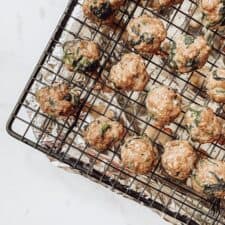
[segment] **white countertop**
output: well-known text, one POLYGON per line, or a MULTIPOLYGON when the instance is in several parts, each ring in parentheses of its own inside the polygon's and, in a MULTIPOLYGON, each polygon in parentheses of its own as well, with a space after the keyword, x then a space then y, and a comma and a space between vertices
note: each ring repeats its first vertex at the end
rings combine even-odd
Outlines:
POLYGON ((0 224, 5 225, 60 225, 64 224, 101 225, 147 225, 151 224, 156 225, 167 224, 156 214, 149 209, 122 197, 101 186, 94 183, 81 176, 68 173, 51 165, 45 156, 39 152, 17 141, 6 134, 5 125, 9 115, 44 48, 62 13, 67 2, 66 0, 41 0, 37 1, 23 0, 18 1, 2 1, 1 8, 0 61, 0 119, 1 136, 0 175, 1 179, 0 198, 0 224))

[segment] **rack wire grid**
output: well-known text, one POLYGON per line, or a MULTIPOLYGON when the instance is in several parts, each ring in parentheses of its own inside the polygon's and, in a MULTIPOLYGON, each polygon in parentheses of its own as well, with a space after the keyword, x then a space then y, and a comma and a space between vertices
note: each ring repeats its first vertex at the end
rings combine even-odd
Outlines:
MULTIPOLYGON (((133 0, 127 1, 125 6, 118 11, 116 28, 106 32, 105 27, 100 24, 94 24, 78 14, 82 9, 82 1, 70 0, 48 44, 11 115, 7 125, 7 131, 15 138, 68 165, 85 176, 149 207, 154 208, 178 222, 188 224, 202 224, 219 225, 225 224, 225 219, 221 212, 215 212, 215 199, 209 199, 196 193, 187 185, 167 177, 160 169, 160 164, 150 173, 146 176, 139 176, 131 174, 119 165, 118 161, 119 155, 119 146, 113 147, 103 154, 95 151, 82 142, 82 130, 89 122, 89 114, 93 112, 98 115, 106 115, 111 111, 117 112, 117 119, 125 120, 125 126, 129 134, 142 135, 147 129, 154 130, 152 140, 155 145, 160 147, 159 140, 164 138, 173 139, 186 136, 186 130, 182 123, 183 115, 171 125, 172 133, 155 126, 151 119, 142 115, 146 111, 144 102, 146 97, 147 90, 142 93, 124 92, 115 89, 99 78, 103 76, 107 79, 111 63, 118 60, 124 52, 133 51, 122 42, 122 37, 126 26, 132 17, 150 13, 160 18, 166 27, 168 32, 167 40, 171 41, 177 33, 190 33, 188 24, 192 21, 201 25, 201 23, 192 17, 189 12, 190 8, 196 8, 196 2, 189 0, 183 4, 172 7, 169 14, 157 13, 147 6, 147 0, 141 5, 139 1, 133 0), (77 38, 82 39, 86 38, 99 42, 99 37, 105 44, 100 43, 102 57, 97 76, 92 76, 87 73, 81 83, 77 81, 77 72, 70 76, 65 76, 66 72, 63 66, 62 58, 58 56, 56 49, 62 46, 65 35, 69 39, 77 38), (38 106, 29 102, 35 95, 35 87, 50 85, 56 82, 65 82, 76 87, 79 91, 80 96, 83 100, 75 118, 63 120, 55 120, 43 114, 38 106), (101 90, 105 88, 110 89, 110 93, 106 99, 101 90), (49 129, 53 122, 58 126, 57 131, 49 129), (96 108, 96 103, 105 105, 101 111, 96 108), (47 74, 47 79, 43 79, 43 73, 47 74), (42 120, 42 126, 36 121, 42 120), (96 88, 99 84, 101 88, 96 88), (51 62, 55 63, 54 67, 51 62), (122 180, 126 180, 125 184, 122 180)), ((175 88, 179 87, 179 93, 187 104, 191 102, 203 105, 209 105, 214 104, 205 98, 202 89, 194 85, 190 80, 190 74, 182 76, 172 72, 158 56, 143 56, 146 63, 147 70, 151 72, 150 84, 165 84, 175 88)), ((205 150, 211 157, 224 160, 224 145, 216 142, 209 145, 196 144, 197 151, 205 150)), ((223 43, 220 47, 212 45, 212 53, 207 63, 208 67, 213 68, 218 66, 220 61, 224 60, 223 43)), ((211 39, 216 40, 224 37, 220 32, 211 30, 211 39)), ((223 118, 223 105, 216 105, 216 114, 223 118)), ((203 73, 199 71, 199 76, 206 77, 203 73)))

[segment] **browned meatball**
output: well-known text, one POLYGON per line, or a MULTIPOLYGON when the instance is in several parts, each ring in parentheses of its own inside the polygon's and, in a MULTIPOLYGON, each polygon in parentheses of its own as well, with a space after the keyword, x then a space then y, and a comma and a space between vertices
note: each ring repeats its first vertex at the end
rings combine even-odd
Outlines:
POLYGON ((124 0, 85 0, 83 4, 83 11, 86 17, 87 17, 95 22, 100 22, 104 24, 109 24, 113 23, 115 14, 115 11, 121 7, 124 3, 124 0))
POLYGON ((161 44, 165 39, 167 34, 167 32, 161 20, 157 18, 151 17, 147 15, 143 15, 139 17, 132 19, 129 23, 127 27, 127 34, 126 32, 127 37, 126 38, 130 46, 131 46, 135 49, 140 52, 146 53, 150 53, 152 54, 157 52, 161 44))
POLYGON ((186 113, 185 114, 185 123, 192 139, 199 142, 200 143, 204 144, 205 143, 211 143, 215 141, 219 138, 222 133, 222 124, 220 119, 216 116, 211 108, 205 107, 200 106, 195 104, 191 104, 193 105, 190 105, 186 113))
POLYGON ((42 111, 50 116, 55 117, 64 116, 68 116, 72 115, 75 111, 79 103, 79 99, 71 90, 68 85, 64 84, 58 84, 50 87, 46 87, 42 88, 36 92, 36 97, 37 101, 39 104, 42 111))
POLYGON ((212 71, 208 74, 206 85, 207 91, 207 92, 210 98, 214 101, 220 103, 225 103, 225 70, 223 69, 216 69, 212 71))
POLYGON ((213 159, 208 158, 204 158, 204 159, 199 160, 196 166, 196 168, 193 172, 191 179, 192 186, 195 191, 211 196, 224 199, 225 195, 225 162, 213 159))
POLYGON ((122 124, 116 121, 111 120, 105 117, 101 116, 96 119, 88 125, 83 134, 86 141, 89 145, 99 151, 103 151, 105 150, 123 138, 125 133, 125 129, 122 124))
POLYGON ((171 122, 180 114, 181 110, 181 97, 175 91, 168 87, 162 85, 154 88, 149 92, 147 97, 146 100, 146 105, 147 109, 151 116, 155 119, 159 126, 163 126, 170 123, 171 122))
POLYGON ((225 15, 225 1, 223 0, 199 0, 199 9, 202 15, 201 19, 203 24, 207 27, 214 28, 215 28, 220 25, 224 21, 225 15))
POLYGON ((184 1, 182 0, 153 0, 149 1, 149 6, 157 10, 159 10, 170 7, 170 6, 182 3, 184 1))
POLYGON ((117 88, 125 90, 142 91, 145 87, 149 79, 149 77, 143 60, 139 55, 132 53, 128 53, 130 54, 125 54, 119 62, 115 65, 111 69, 109 78, 114 84, 117 88))
POLYGON ((179 35, 175 40, 170 43, 168 51, 169 56, 168 59, 169 66, 175 71, 179 72, 180 73, 187 73, 201 68, 204 66, 208 59, 210 51, 210 47, 208 46, 206 41, 203 37, 199 36, 200 37, 195 37, 188 35, 179 35))
POLYGON ((64 56, 63 60, 65 65, 67 69, 71 71, 75 71, 86 72, 94 70, 98 64, 100 60, 100 52, 99 47, 96 43, 92 41, 82 40, 72 40, 74 41, 69 41, 64 44, 63 48, 64 52, 64 56))
POLYGON ((166 143, 164 147, 164 152, 161 159, 162 165, 166 172, 172 177, 180 180, 184 180, 187 179, 190 173, 194 167, 195 162, 197 158, 196 154, 192 147, 188 142, 189 141, 179 140, 174 140, 176 141, 171 141, 166 143))
POLYGON ((157 150, 153 147, 151 142, 148 137, 144 136, 134 136, 136 137, 131 137, 126 140, 124 144, 121 148, 121 155, 123 166, 133 172, 137 174, 145 174, 151 171, 155 165, 157 161, 158 154, 157 150))

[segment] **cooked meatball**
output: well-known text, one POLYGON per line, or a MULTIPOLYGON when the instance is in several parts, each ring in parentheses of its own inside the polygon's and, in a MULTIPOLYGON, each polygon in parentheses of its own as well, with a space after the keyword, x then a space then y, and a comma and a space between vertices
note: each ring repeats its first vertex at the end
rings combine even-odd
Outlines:
POLYGON ((114 84, 117 88, 125 90, 142 91, 145 87, 149 79, 149 77, 143 60, 139 55, 132 53, 128 53, 130 54, 125 54, 119 62, 115 65, 111 69, 109 78, 114 84))
POLYGON ((193 105, 190 105, 186 113, 185 114, 185 123, 189 132, 190 135, 193 140, 197 141, 202 144, 207 143, 211 143, 217 140, 220 136, 222 132, 222 124, 220 120, 214 113, 212 109, 208 107, 203 107, 195 104, 191 104, 193 105))
POLYGON ((199 8, 202 15, 201 19, 202 19, 203 24, 207 27, 214 28, 220 25, 224 22, 225 14, 225 1, 223 0, 200 0, 199 3, 199 8))
POLYGON ((124 167, 137 174, 145 174, 151 171, 157 162, 158 153, 156 149, 154 148, 153 147, 151 142, 147 136, 134 136, 136 137, 131 137, 126 140, 124 144, 121 148, 121 156, 122 162, 124 167))
POLYGON ((114 21, 115 11, 120 8, 119 7, 123 5, 124 1, 125 0, 85 0, 83 4, 83 11, 86 17, 87 17, 95 22, 100 22, 104 24, 110 24, 114 21))
POLYGON ((184 1, 182 0, 151 0, 153 1, 149 1, 149 6, 157 10, 159 10, 170 7, 170 6, 182 3, 184 1))
POLYGON ((150 90, 146 99, 146 105, 148 112, 149 112, 153 119, 155 119, 159 126, 163 126, 170 123, 171 122, 180 114, 181 110, 181 97, 175 91, 168 87, 162 85, 160 86, 155 87, 151 90, 150 90))
POLYGON ((100 52, 99 47, 96 43, 92 41, 82 40, 72 40, 74 41, 69 41, 64 44, 63 48, 64 52, 64 56, 63 61, 67 69, 71 71, 75 71, 86 72, 93 71, 97 66, 99 62, 100 58, 100 52))
POLYGON ((121 123, 112 120, 102 116, 100 116, 88 125, 85 130, 83 134, 86 141, 89 145, 99 151, 103 151, 110 147, 117 142, 122 139, 125 133, 125 129, 121 123))
POLYGON ((180 35, 174 40, 176 41, 171 41, 168 51, 169 56, 168 59, 169 66, 175 71, 181 73, 187 73, 202 68, 205 64, 206 63, 209 56, 210 51, 210 47, 208 46, 206 41, 203 37, 199 36, 200 37, 195 37, 188 35, 180 35))
POLYGON ((162 155, 161 159, 162 165, 166 172, 172 177, 180 180, 184 180, 187 179, 190 173, 194 167, 195 162, 197 158, 196 154, 192 147, 188 142, 189 141, 179 140, 174 140, 176 141, 171 141, 166 143, 164 147, 164 152, 162 155))
POLYGON ((46 87, 42 88, 36 92, 36 97, 37 101, 39 104, 42 111, 50 116, 55 117, 63 116, 67 116, 71 115, 75 112, 76 108, 79 104, 79 100, 78 96, 75 95, 69 87, 68 85, 64 84, 58 84, 50 87, 46 87))
POLYGON ((210 98, 214 101, 220 103, 225 103, 225 69, 216 69, 212 71, 208 74, 206 85, 207 91, 207 92, 210 98))
POLYGON ((143 15, 139 17, 132 19, 129 23, 127 27, 126 38, 129 45, 135 49, 140 52, 146 53, 150 53, 152 54, 157 52, 161 44, 165 39, 167 34, 166 30, 161 20, 157 18, 151 17, 147 15, 143 15))
POLYGON ((225 162, 213 159, 208 158, 204 158, 200 160, 199 160, 196 166, 196 168, 193 172, 191 179, 192 188, 196 191, 200 193, 203 193, 207 195, 212 196, 219 198, 224 198, 225 196, 225 162))

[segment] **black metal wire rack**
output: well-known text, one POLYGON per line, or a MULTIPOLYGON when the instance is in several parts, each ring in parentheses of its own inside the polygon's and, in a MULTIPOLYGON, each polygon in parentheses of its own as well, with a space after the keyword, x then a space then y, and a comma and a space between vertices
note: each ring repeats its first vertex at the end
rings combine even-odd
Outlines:
MULTIPOLYGON (((190 33, 188 25, 191 20, 202 25, 189 14, 190 7, 195 8, 196 2, 191 0, 185 1, 185 4, 174 6, 169 14, 157 13, 147 6, 147 0, 142 4, 136 0, 127 1, 126 6, 122 8, 118 14, 116 28, 106 33, 104 26, 90 23, 86 18, 80 17, 77 13, 82 7, 81 1, 75 0, 70 0, 44 52, 11 115, 7 125, 7 129, 10 135, 23 142, 62 162, 67 164, 73 169, 90 178, 119 192, 126 196, 155 209, 186 224, 225 224, 225 219, 222 213, 214 213, 215 200, 211 200, 196 193, 186 185, 173 180, 160 173, 159 164, 154 171, 144 178, 139 176, 131 175, 113 160, 120 154, 118 149, 109 149, 110 157, 90 150, 88 146, 75 144, 82 138, 82 128, 89 123, 88 116, 91 111, 99 115, 105 115, 110 111, 117 111, 117 118, 130 120, 125 124, 129 133, 139 135, 144 133, 149 127, 155 131, 153 142, 158 146, 158 140, 163 136, 173 139, 178 137, 186 131, 182 123, 183 117, 173 123, 173 134, 154 126, 150 119, 142 116, 145 109, 145 103, 146 91, 137 96, 132 92, 126 93, 113 88, 99 78, 103 73, 106 78, 109 72, 109 64, 117 60, 118 48, 121 56, 122 52, 131 51, 122 41, 124 30, 130 19, 145 13, 151 13, 162 19, 168 31, 168 38, 170 42, 177 33, 190 33), (56 47, 62 44, 62 36, 68 36, 72 39, 77 38, 86 38, 83 33, 90 39, 97 40, 100 36, 104 41, 104 45, 101 45, 102 60, 98 70, 98 76, 85 75, 85 85, 75 81, 76 73, 69 79, 63 75, 63 61, 55 52, 56 47), (74 121, 69 118, 63 121, 56 121, 48 117, 40 111, 39 107, 29 104, 29 99, 35 96, 34 86, 45 86, 60 80, 72 84, 77 88, 83 101, 74 121), (104 99, 100 89, 95 89, 97 84, 104 88, 108 88, 112 91, 110 97, 104 99), (53 121, 61 128, 56 132, 49 132, 49 127, 53 121), (104 110, 100 111, 96 110, 95 105, 97 101, 104 103, 104 110), (44 72, 49 74, 48 84, 40 75, 44 72), (35 121, 40 117, 44 122, 44 126, 40 126, 35 121), (101 162, 104 169, 100 171, 94 165, 101 162), (124 177, 129 177, 129 182, 125 184, 119 181, 124 177), (53 68, 49 62, 52 58, 58 65, 53 68), (75 158, 70 153, 73 148, 78 153, 75 158), (169 207, 172 201, 177 205, 175 210, 169 207), (51 145, 43 140, 47 137, 51 140, 51 145), (152 190, 154 194, 145 195, 147 190, 152 190), (134 106, 135 111, 130 110, 130 105, 134 106), (111 174, 116 171, 116 176, 111 174), (180 24, 182 17, 184 22, 180 24), (76 29, 70 29, 71 25, 76 29), (85 156, 89 161, 85 161, 85 156), (139 188, 135 190, 134 186, 139 188)), ((181 76, 170 71, 165 62, 159 61, 158 56, 144 57, 148 71, 155 71, 151 76, 151 84, 165 84, 176 88, 179 82, 179 92, 187 104, 191 102, 203 105, 209 105, 214 104, 204 98, 202 89, 194 85, 190 80, 191 75, 181 76), (190 89, 194 90, 190 96, 190 89), (161 74, 166 74, 170 79, 161 74)), ((225 160, 225 146, 217 142, 206 146, 198 145, 194 147, 199 150, 203 148, 211 157, 225 160)), ((224 43, 219 46, 212 45, 212 55, 206 64, 211 68, 217 67, 220 60, 224 60, 224 43)), ((223 35, 218 31, 211 31, 211 40, 224 39, 223 35)), ((224 105, 216 105, 216 114, 223 118, 224 114, 223 109, 224 105)), ((199 76, 206 77, 203 73, 199 71, 199 76)))

